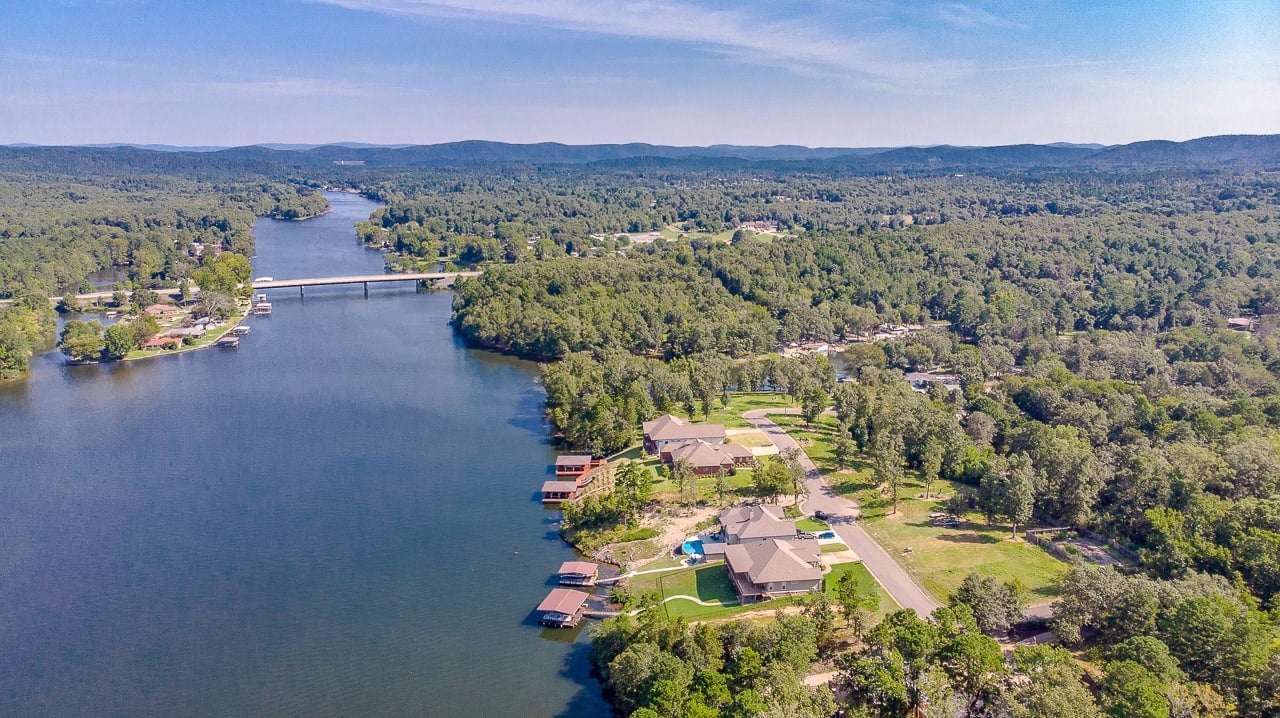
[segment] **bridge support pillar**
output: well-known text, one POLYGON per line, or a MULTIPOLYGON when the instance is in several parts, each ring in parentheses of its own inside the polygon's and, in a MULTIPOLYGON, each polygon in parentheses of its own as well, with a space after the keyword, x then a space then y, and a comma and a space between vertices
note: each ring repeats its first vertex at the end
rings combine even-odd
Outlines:
POLYGON ((304 299, 305 298, 304 291, 304 286, 299 284, 300 299, 304 299))
POLYGON ((364 291, 364 296, 367 300, 369 296, 369 283, 364 281, 363 285, 364 291))

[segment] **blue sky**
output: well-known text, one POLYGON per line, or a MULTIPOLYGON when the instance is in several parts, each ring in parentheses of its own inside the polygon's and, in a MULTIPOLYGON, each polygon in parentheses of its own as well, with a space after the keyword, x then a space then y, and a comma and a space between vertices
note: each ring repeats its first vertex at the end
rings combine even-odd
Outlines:
POLYGON ((230 145, 270 142, 430 143, 457 140, 777 144, 864 146, 923 144, 998 144, 1063 141, 1116 143, 1155 138, 1180 140, 1219 133, 1280 133, 1280 3, 1270 0, 1211 3, 1023 0, 975 2, 612 0, 233 0, 0 0, 0 142, 73 143, 115 142, 230 145))

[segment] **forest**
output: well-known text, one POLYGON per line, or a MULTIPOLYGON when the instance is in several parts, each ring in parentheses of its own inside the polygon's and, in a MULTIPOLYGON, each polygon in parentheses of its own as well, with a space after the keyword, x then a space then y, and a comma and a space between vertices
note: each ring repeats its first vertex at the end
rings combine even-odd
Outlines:
POLYGON ((135 166, 126 155, 92 153, 67 157, 59 154, 60 159, 33 162, 28 154, 0 162, 0 299, 19 299, 8 307, 0 306, 0 377, 11 378, 25 373, 31 352, 53 345, 55 323, 51 313, 30 298, 56 296, 102 290, 171 287, 199 272, 202 253, 228 251, 252 258, 254 251, 252 223, 259 216, 296 220, 327 211, 327 202, 314 186, 284 177, 274 178, 233 169, 197 172, 189 166, 182 172, 135 166), (106 275, 108 281, 95 287, 90 279, 106 275))
MULTIPOLYGON (((0 316, 0 362, 32 350, 54 327, 46 297, 113 267, 138 287, 196 272, 190 249, 197 242, 251 254, 250 224, 256 215, 303 216, 323 210, 317 186, 345 186, 386 203, 356 229, 362 241, 386 250, 389 264, 446 262, 485 268, 483 276, 458 282, 453 326, 473 344, 541 361, 548 416, 563 443, 602 456, 634 444, 639 422, 668 411, 707 416, 737 390, 788 394, 810 421, 831 406, 840 461, 864 461, 895 501, 904 473, 960 485, 955 501, 1015 528, 1028 522, 1101 534, 1137 557, 1125 570, 1076 564, 1065 577, 1048 623, 1063 644, 1001 653, 995 638, 1008 629, 1010 588, 975 576, 932 617, 890 612, 874 626, 855 595, 833 606, 818 597, 799 614, 759 623, 690 626, 654 610, 603 624, 593 639, 593 662, 616 709, 622 714, 688 716, 832 715, 835 695, 799 682, 815 660, 833 667, 852 716, 1270 716, 1280 714, 1280 274, 1280 176, 1266 163, 1192 161, 1162 145, 1150 164, 1129 148, 1130 165, 1026 160, 963 168, 915 160, 900 166, 839 160, 611 159, 573 163, 510 161, 466 165, 339 167, 253 151, 200 159, 129 155, 126 168, 55 156, 0 164, 0 291, 16 300, 0 316), (780 358, 779 349, 809 340, 846 346, 836 361, 780 358), (953 374, 960 389, 911 390, 906 372, 953 374), (876 328, 910 324, 913 332, 875 340, 876 328)), ((641 497, 614 511, 627 521, 641 497)))

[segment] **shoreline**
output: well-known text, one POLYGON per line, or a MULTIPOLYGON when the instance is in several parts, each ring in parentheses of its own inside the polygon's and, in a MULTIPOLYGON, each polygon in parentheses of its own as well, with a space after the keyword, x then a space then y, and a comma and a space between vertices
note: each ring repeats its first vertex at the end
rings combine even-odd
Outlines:
MULTIPOLYGON (((239 325, 249 316, 252 309, 252 301, 245 307, 240 309, 239 319, 229 319, 216 336, 204 343, 197 343, 170 350, 161 349, 153 353, 151 352, 136 356, 127 355, 118 361, 119 363, 145 360, 191 352, 213 347, 234 328, 239 325)), ((140 349, 133 351, 144 351, 140 349)), ((204 341, 204 337, 199 341, 204 341)))

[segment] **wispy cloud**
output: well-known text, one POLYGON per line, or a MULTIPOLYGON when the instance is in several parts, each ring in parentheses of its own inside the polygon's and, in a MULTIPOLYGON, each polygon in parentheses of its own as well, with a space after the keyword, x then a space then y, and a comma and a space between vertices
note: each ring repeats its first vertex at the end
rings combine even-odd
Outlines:
POLYGON ((943 22, 959 28, 968 29, 985 27, 1004 28, 1012 28, 1017 27, 1017 23, 989 11, 976 5, 958 2, 937 3, 934 7, 934 14, 943 22))
POLYGON ((945 80, 966 70, 961 62, 909 58, 901 38, 889 37, 890 29, 871 27, 870 17, 862 24, 844 22, 839 30, 829 27, 811 3, 800 5, 794 19, 783 20, 744 8, 727 9, 674 0, 619 0, 615 2, 594 2, 590 0, 307 0, 357 10, 421 19, 447 17, 543 26, 567 30, 680 43, 755 64, 777 66, 803 75, 834 75, 893 84, 945 80))

